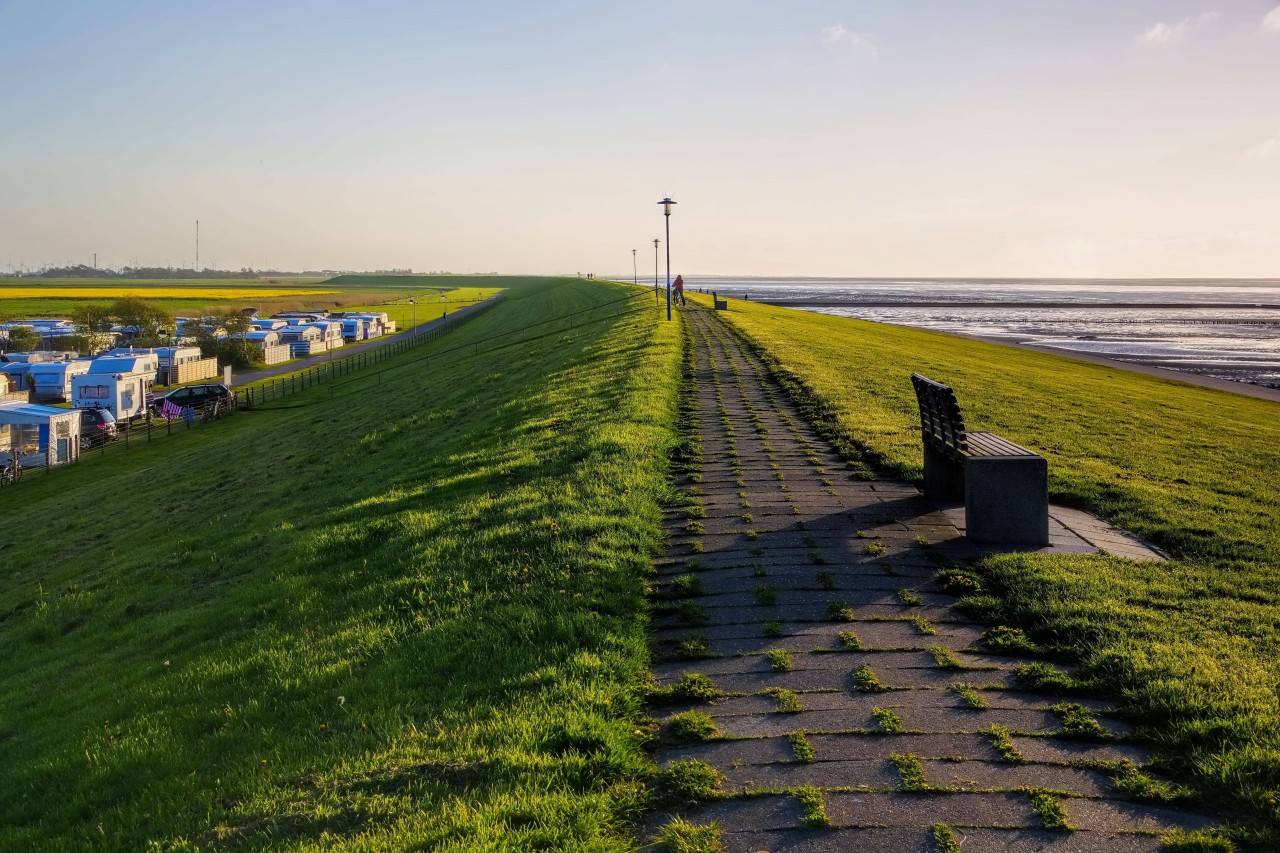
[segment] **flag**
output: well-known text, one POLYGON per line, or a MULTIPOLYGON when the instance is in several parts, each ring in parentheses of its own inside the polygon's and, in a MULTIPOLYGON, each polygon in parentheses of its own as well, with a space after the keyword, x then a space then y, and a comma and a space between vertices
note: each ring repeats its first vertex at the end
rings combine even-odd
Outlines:
POLYGON ((167 420, 172 420, 182 418, 184 413, 183 408, 178 406, 171 401, 166 399, 161 406, 160 414, 167 420))

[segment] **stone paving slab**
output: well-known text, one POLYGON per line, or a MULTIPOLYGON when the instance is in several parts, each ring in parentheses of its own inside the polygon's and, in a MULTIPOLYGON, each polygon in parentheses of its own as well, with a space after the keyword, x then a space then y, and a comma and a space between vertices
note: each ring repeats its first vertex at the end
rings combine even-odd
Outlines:
POLYGON ((882 793, 830 793, 825 796, 826 813, 835 827, 853 826, 872 827, 915 827, 940 822, 955 826, 1043 828, 1042 822, 1025 794, 1015 793, 892 794, 882 793))
POLYGON ((1114 762, 1127 759, 1140 766, 1151 760, 1147 751, 1135 745, 1116 743, 1100 743, 1059 739, 1014 737, 1013 742, 1019 754, 1027 761, 1054 763, 1069 763, 1079 761, 1101 761, 1114 762))
POLYGON ((727 791, 787 789, 808 785, 824 788, 846 788, 863 787, 869 790, 894 791, 900 786, 900 775, 892 763, 884 759, 866 761, 830 761, 812 764, 795 762, 784 764, 751 765, 740 767, 721 768, 725 778, 724 787, 727 791))
POLYGON ((994 850, 1003 853, 1157 853, 1165 847, 1156 836, 1125 833, 1077 832, 1068 833, 1034 830, 957 829, 956 834, 965 853, 987 853, 994 850))
POLYGON ((1136 803, 1087 799, 1069 799, 1062 801, 1070 824, 1081 829, 1105 832, 1145 832, 1160 833, 1174 828, 1199 829, 1209 827, 1212 823, 1203 817, 1182 811, 1136 803))
POLYGON ((977 761, 954 762, 926 760, 922 764, 927 782, 932 786, 976 790, 1012 790, 1020 788, 1031 788, 1052 790, 1083 797, 1103 797, 1116 795, 1115 787, 1109 776, 1099 771, 1054 765, 1015 765, 977 761))
POLYGON ((837 831, 823 830, 795 830, 787 832, 727 832, 722 835, 725 853, 851 853, 934 853, 931 831, 915 828, 905 829, 856 828, 837 831))
POLYGON ((974 733, 891 734, 813 734, 808 739, 816 754, 816 761, 839 760, 871 760, 877 758, 887 758, 895 754, 912 754, 920 758, 998 761, 1000 756, 986 735, 974 733))
POLYGON ((786 737, 769 737, 749 740, 727 741, 716 741, 664 748, 656 753, 655 760, 663 767, 673 761, 694 759, 703 761, 718 767, 727 767, 736 764, 760 764, 787 763, 795 761, 795 753, 786 737))

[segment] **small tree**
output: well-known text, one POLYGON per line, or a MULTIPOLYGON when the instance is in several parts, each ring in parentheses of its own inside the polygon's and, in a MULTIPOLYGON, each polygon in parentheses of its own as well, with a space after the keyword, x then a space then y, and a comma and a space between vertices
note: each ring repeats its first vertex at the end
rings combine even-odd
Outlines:
POLYGON ((32 326, 17 326, 9 329, 9 341, 7 349, 13 352, 30 352, 35 350, 43 340, 41 335, 32 326))
POLYGON ((69 346, 81 353, 94 353, 110 341, 111 311, 108 305, 87 303, 75 306, 71 311, 69 318, 76 328, 76 334, 67 339, 69 346))
POLYGON ((134 327, 138 330, 133 342, 139 346, 150 347, 162 345, 168 336, 167 329, 172 323, 172 317, 168 312, 154 304, 135 297, 126 297, 116 300, 110 307, 110 315, 121 325, 134 327))

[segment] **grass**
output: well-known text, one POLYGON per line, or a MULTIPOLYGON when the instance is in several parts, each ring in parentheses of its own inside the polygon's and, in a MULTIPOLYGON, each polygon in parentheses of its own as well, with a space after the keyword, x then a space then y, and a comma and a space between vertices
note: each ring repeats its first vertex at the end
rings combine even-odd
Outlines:
POLYGON ((771 670, 777 672, 784 672, 789 671, 793 668, 794 664, 792 656, 789 651, 782 649, 771 649, 766 652, 765 656, 769 663, 771 670))
POLYGON ((665 702, 676 703, 688 701, 711 701, 724 695, 709 676, 697 672, 684 674, 680 680, 665 688, 658 688, 649 692, 648 697, 651 702, 665 702))
MULTIPOLYGON (((0 800, 0 848, 17 850, 264 849, 631 849, 631 820, 647 802, 642 697, 647 671, 645 576, 661 538, 661 504, 670 494, 664 465, 674 419, 678 331, 646 313, 557 329, 554 339, 415 363, 331 404, 323 387, 235 416, 198 433, 93 459, 0 493, 6 529, 0 536, 0 790, 22 793, 0 800)), ((617 298, 618 287, 559 279, 513 288, 506 302, 439 343, 449 347, 617 298)))
POLYGON ((667 730, 670 737, 675 743, 693 743, 708 740, 716 737, 719 733, 718 727, 711 717, 701 711, 687 711, 673 715, 668 721, 667 730))
POLYGON ((666 853, 719 853, 724 849, 719 825, 714 822, 708 825, 697 825, 678 817, 661 828, 659 838, 666 853))
POLYGON ((1038 791, 1030 791, 1029 795, 1033 809, 1038 813, 1045 828, 1052 831, 1067 832, 1073 831, 1074 827, 1069 824, 1066 810, 1054 796, 1046 792, 1038 791))
POLYGON ((736 301, 723 318, 751 340, 805 410, 859 469, 916 479, 921 475, 918 415, 908 375, 916 371, 954 387, 970 428, 988 429, 1043 454, 1049 463, 1051 501, 1089 510, 1162 548, 1176 559, 1168 564, 1135 564, 1105 556, 1021 555, 991 558, 982 569, 998 601, 993 623, 1018 627, 1079 659, 1082 680, 1124 700, 1122 710, 1154 744, 1161 761, 1207 805, 1236 815, 1247 824, 1237 839, 1280 848, 1280 729, 1273 724, 1280 712, 1280 591, 1274 582, 1280 549, 1280 421, 1275 403, 1102 366, 929 332, 736 301))
POLYGON ((840 631, 838 637, 842 648, 849 651, 859 651, 863 649, 863 645, 860 639, 854 631, 840 631))
POLYGON ((816 753, 812 746, 803 732, 792 732, 787 735, 788 741, 797 760, 804 763, 812 763, 816 757, 816 753))
POLYGON ((762 695, 770 696, 776 699, 778 704, 777 713, 799 713, 804 710, 795 691, 783 688, 773 687, 762 691, 762 695))
POLYGON ((969 668, 959 660, 951 649, 940 645, 934 645, 928 649, 938 667, 948 670, 963 670, 969 668))
POLYGON ((984 632, 981 637, 981 641, 988 650, 996 654, 1017 655, 1030 655, 1039 654, 1043 651, 1034 641, 1030 639, 1022 629, 998 626, 984 632))
POLYGON ((285 310, 315 309, 376 310, 387 312, 402 330, 410 327, 415 316, 420 324, 437 319, 442 311, 452 311, 466 303, 477 301, 508 287, 525 290, 543 285, 546 280, 527 277, 438 276, 430 279, 368 276, 357 284, 356 277, 340 277, 323 281, 311 278, 277 277, 272 278, 168 280, 156 279, 124 280, 90 279, 22 279, 13 284, 0 284, 0 318, 68 317, 74 306, 82 304, 107 304, 123 296, 137 296, 176 314, 190 314, 212 307, 256 307, 265 315, 285 310), (408 301, 409 297, 417 298, 417 311, 408 301))
POLYGON ((934 844, 937 853, 963 853, 963 848, 956 831, 944 823, 935 823, 932 828, 934 844))
POLYGON ((766 620, 762 626, 762 633, 765 638, 781 638, 784 634, 784 630, 782 624, 779 620, 766 620))
POLYGON ((651 797, 653 804, 684 805, 712 798, 719 793, 723 780, 722 776, 714 767, 700 760, 686 759, 671 762, 657 774, 652 784, 651 797))
POLYGON ((900 716, 890 709, 877 707, 873 709, 872 716, 878 731, 884 734, 901 734, 907 730, 900 716))
POLYGON ((825 809, 824 799, 822 793, 818 788, 810 786, 796 788, 794 793, 802 809, 802 824, 809 828, 828 828, 832 825, 825 809))
POLYGON ((1061 725, 1061 734, 1067 737, 1079 739, 1092 739, 1096 740, 1107 739, 1111 737, 1107 730, 1098 723, 1087 709, 1077 703, 1059 703, 1052 706, 1051 711, 1059 718, 1061 725))
POLYGON ((1012 732, 1007 728, 998 724, 992 724, 986 732, 993 746, 1000 755, 1004 762, 1018 764, 1024 763, 1024 759, 1018 751, 1012 737, 1012 732))
POLYGON ((986 709, 988 705, 987 701, 982 696, 978 688, 971 684, 958 682, 952 685, 952 688, 969 709, 978 710, 986 709))
POLYGON ((843 622, 849 622, 856 621, 856 616, 853 608, 848 603, 841 600, 831 601, 828 607, 829 616, 832 621, 843 622))
POLYGON ((874 693, 883 692, 887 689, 879 680, 869 665, 862 664, 852 672, 853 687, 859 692, 874 693))
POLYGON ((901 791, 909 793, 921 793, 929 791, 930 787, 926 780, 923 765, 915 755, 909 754, 894 754, 889 758, 899 773, 901 784, 901 791))

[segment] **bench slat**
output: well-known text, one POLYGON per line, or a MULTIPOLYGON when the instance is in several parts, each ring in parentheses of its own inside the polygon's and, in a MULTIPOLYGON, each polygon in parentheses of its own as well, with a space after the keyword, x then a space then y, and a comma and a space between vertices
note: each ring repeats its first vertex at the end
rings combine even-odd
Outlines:
POLYGON ((970 456, 981 457, 1036 457, 1040 455, 1003 438, 988 432, 971 432, 967 434, 969 439, 968 450, 970 456))

